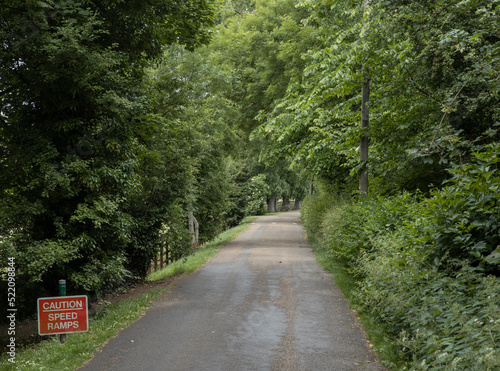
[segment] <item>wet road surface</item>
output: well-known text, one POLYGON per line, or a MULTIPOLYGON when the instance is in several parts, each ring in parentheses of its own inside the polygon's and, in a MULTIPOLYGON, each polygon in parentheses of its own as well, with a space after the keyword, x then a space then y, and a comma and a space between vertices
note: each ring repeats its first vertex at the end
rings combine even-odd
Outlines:
POLYGON ((385 370, 375 360, 361 331, 355 324, 355 317, 339 290, 332 283, 330 274, 324 272, 315 261, 311 250, 304 238, 298 211, 258 218, 249 229, 223 248, 218 255, 197 272, 178 280, 176 286, 163 296, 163 300, 154 304, 141 319, 119 333, 81 370, 93 371, 106 370, 161 370, 165 371, 200 370, 256 371, 271 370, 281 371, 308 370, 385 370))

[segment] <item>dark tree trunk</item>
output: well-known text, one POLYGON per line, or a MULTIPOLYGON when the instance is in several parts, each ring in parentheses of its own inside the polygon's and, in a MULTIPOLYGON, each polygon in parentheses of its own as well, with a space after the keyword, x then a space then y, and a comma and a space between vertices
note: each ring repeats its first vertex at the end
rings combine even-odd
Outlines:
POLYGON ((302 200, 300 200, 296 199, 295 201, 294 210, 300 210, 301 206, 302 200))
POLYGON ((283 212, 290 211, 290 199, 284 199, 283 202, 282 206, 280 211, 283 212))
MULTIPOLYGON (((360 143, 360 157, 361 167, 359 183, 360 198, 368 198, 368 172, 367 163, 369 156, 369 113, 368 104, 370 92, 370 78, 369 80, 370 72, 369 67, 365 64, 363 67, 363 71, 364 79, 362 89, 361 114, 361 127, 362 131, 360 143)), ((365 11, 369 8, 370 0, 364 0, 364 7, 365 11)))
POLYGON ((362 134, 360 144, 360 160, 362 165, 360 173, 359 186, 360 194, 360 198, 367 198, 368 194, 368 174, 367 163, 369 156, 369 136, 368 132, 369 126, 369 113, 367 105, 369 98, 370 85, 370 81, 366 80, 363 85, 362 92, 362 103, 361 124, 362 134))
POLYGON ((272 197, 267 199, 267 203, 268 213, 273 213, 277 212, 277 201, 276 197, 272 197))

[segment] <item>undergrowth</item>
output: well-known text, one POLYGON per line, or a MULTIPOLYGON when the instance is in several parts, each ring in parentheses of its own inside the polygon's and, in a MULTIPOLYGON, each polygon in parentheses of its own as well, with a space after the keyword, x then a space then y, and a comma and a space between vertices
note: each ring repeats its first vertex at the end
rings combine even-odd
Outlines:
POLYGON ((230 242, 239 234, 248 228, 250 222, 256 219, 253 217, 248 217, 243 220, 241 224, 220 234, 213 240, 198 249, 192 254, 182 259, 168 265, 164 268, 150 274, 147 278, 148 281, 156 281, 181 274, 186 273, 192 273, 204 264, 217 253, 219 248, 226 243, 230 242))
POLYGON ((441 190, 436 190, 427 198, 404 194, 361 201, 343 200, 320 192, 306 200, 303 211, 304 225, 319 247, 315 247, 320 262, 333 272, 350 301, 364 314, 370 338, 375 345, 385 364, 395 370, 500 370, 500 286, 499 280, 500 242, 500 176, 498 166, 499 145, 495 145, 475 156, 475 162, 453 169, 451 179, 441 190), (376 338, 370 337, 381 330, 383 335, 376 338))
MULTIPOLYGON (((307 220, 304 215, 311 211, 313 201, 309 198, 302 213, 308 240, 314 252, 315 257, 318 263, 327 271, 333 274, 335 284, 340 288, 344 295, 355 309, 358 309, 358 316, 365 329, 370 342, 373 346, 373 350, 381 357, 382 364, 394 370, 401 370, 407 362, 398 356, 399 346, 397 340, 385 325, 368 312, 364 312, 360 306, 356 304, 356 299, 354 295, 356 291, 358 282, 347 267, 335 259, 330 248, 324 241, 319 233, 312 233, 309 227, 307 220)), ((343 207, 346 207, 346 203, 342 202, 343 207)))
MULTIPOLYGON (((0 370, 4 371, 25 370, 29 371, 58 370, 74 370, 87 360, 110 338, 114 336, 120 329, 129 325, 140 317, 143 312, 164 289, 153 289, 144 295, 108 305, 90 320, 88 332, 69 334, 65 343, 61 343, 58 336, 53 336, 38 344, 17 349, 14 363, 8 361, 7 353, 0 356, 0 370)), ((245 218, 242 224, 223 233, 215 239, 196 251, 191 255, 168 266, 163 270, 150 275, 149 280, 154 281, 184 273, 191 273, 200 267, 214 255, 222 245, 230 241, 245 230, 254 218, 245 218)))
POLYGON ((135 298, 109 305, 104 312, 90 322, 88 332, 69 334, 65 342, 61 343, 58 336, 53 336, 35 345, 16 350, 15 362, 9 362, 5 353, 0 359, 0 370, 4 371, 17 370, 49 371, 54 370, 74 370, 91 357, 105 341, 114 336, 122 328, 127 326, 136 320, 162 290, 158 289, 153 289, 147 293, 135 298))

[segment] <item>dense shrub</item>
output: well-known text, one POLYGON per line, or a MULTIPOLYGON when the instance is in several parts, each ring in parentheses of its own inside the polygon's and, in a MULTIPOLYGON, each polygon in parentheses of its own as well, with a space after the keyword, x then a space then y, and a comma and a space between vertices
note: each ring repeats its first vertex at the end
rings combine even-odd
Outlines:
POLYGON ((310 195, 305 198, 301 211, 302 220, 307 231, 315 235, 321 232, 322 225, 326 214, 329 210, 340 202, 339 198, 320 188, 316 193, 310 195))
POLYGON ((497 278, 491 275, 486 276, 478 272, 465 263, 460 267, 455 267, 457 273, 452 276, 446 273, 433 269, 422 262, 417 251, 405 248, 406 239, 412 237, 404 234, 394 233, 390 236, 380 237, 376 243, 380 249, 376 256, 364 256, 360 265, 364 279, 360 282, 356 297, 366 311, 370 311, 377 320, 385 323, 400 343, 401 354, 414 362, 411 369, 487 370, 497 369, 500 365, 500 353, 496 345, 500 340, 500 285, 497 278))
POLYGON ((353 203, 339 203, 327 212, 322 223, 322 241, 330 248, 333 258, 348 267, 352 267, 356 265, 360 256, 364 252, 374 253, 379 248, 375 243, 377 236, 382 235, 397 229, 413 217, 415 202, 414 198, 408 194, 387 198, 383 198, 353 203))
POLYGON ((500 259, 500 181, 499 164, 500 144, 488 146, 485 151, 474 154, 474 162, 453 169, 453 177, 443 189, 433 193, 433 197, 426 201, 422 223, 418 232, 422 237, 418 242, 421 247, 422 258, 429 264, 435 265, 438 270, 448 269, 451 264, 459 263, 466 260, 477 270, 486 274, 500 275, 499 263, 500 259))
POLYGON ((384 323, 400 347, 400 355, 408 362, 407 370, 500 370, 500 284, 498 280, 500 254, 499 219, 500 215, 499 196, 500 185, 499 162, 500 145, 496 144, 473 156, 473 162, 454 168, 451 178, 443 189, 434 191, 430 197, 421 201, 407 194, 386 198, 379 198, 357 203, 327 203, 322 200, 334 200, 331 196, 319 194, 310 198, 303 215, 305 226, 321 238, 331 251, 331 255, 356 277, 358 287, 354 292, 354 301, 378 322, 384 323))
POLYGON ((270 188, 266 181, 266 174, 260 174, 253 177, 247 182, 245 192, 246 205, 245 210, 247 215, 260 215, 264 214, 267 210, 266 205, 266 195, 270 192, 270 188))

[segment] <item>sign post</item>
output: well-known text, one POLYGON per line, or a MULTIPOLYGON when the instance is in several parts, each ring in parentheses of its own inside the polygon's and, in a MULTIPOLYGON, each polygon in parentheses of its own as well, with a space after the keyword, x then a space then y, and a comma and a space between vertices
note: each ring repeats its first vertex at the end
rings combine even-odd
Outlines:
MULTIPOLYGON (((66 296, 66 280, 62 279, 60 279, 59 282, 59 296, 66 296)), ((63 343, 66 341, 66 334, 61 334, 60 337, 60 342, 63 343)))
POLYGON ((43 298, 38 298, 38 329, 40 335, 48 335, 65 334, 75 332, 84 332, 88 331, 88 314, 87 305, 88 299, 86 295, 80 296, 66 296, 43 298))

